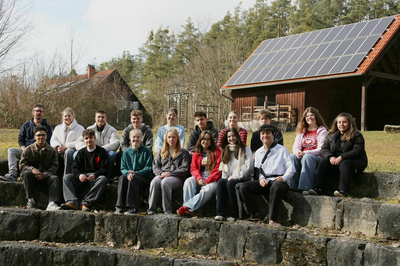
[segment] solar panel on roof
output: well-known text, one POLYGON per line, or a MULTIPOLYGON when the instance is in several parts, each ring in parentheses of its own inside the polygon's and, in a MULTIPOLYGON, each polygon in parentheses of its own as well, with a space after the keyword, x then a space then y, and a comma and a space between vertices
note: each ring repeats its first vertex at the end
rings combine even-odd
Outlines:
POLYGON ((292 37, 285 43, 286 44, 282 46, 281 49, 289 49, 297 39, 298 39, 299 35, 293 35, 289 36, 292 37))
POLYGON ((336 28, 332 28, 332 29, 323 41, 324 42, 330 42, 334 40, 334 39, 337 35, 341 29, 341 27, 334 27, 336 28))
POLYGON ((246 79, 251 73, 254 70, 250 69, 252 70, 245 70, 244 72, 238 79, 235 83, 235 85, 238 84, 243 84, 246 79))
POLYGON ((307 46, 311 45, 314 40, 315 40, 318 35, 318 32, 314 31, 313 33, 312 31, 302 44, 302 46, 307 46))
POLYGON ((370 51, 370 50, 376 42, 377 40, 378 39, 374 37, 376 36, 369 36, 365 38, 365 40, 360 46, 356 53, 366 53, 370 51))
POLYGON ((281 56, 281 57, 277 63, 278 64, 284 64, 289 60, 292 55, 292 52, 289 50, 287 50, 285 54, 281 56))
POLYGON ((326 43, 324 44, 318 45, 314 51, 309 58, 309 60, 320 58, 321 55, 325 50, 328 46, 330 44, 326 43))
POLYGON ((268 81, 274 80, 273 79, 274 77, 282 67, 283 66, 274 66, 268 74, 264 77, 263 82, 268 81))
POLYGON ((371 35, 378 34, 382 34, 387 28, 390 25, 394 18, 393 16, 389 17, 382 18, 378 24, 371 33, 371 35))
POLYGON ((229 86, 234 85, 237 80, 241 75, 241 73, 242 75, 244 71, 237 71, 230 79, 227 83, 226 85, 229 86))
POLYGON ((314 61, 307 61, 309 62, 305 62, 299 70, 293 77, 294 78, 300 78, 304 77, 307 72, 312 65, 316 62, 314 61))
POLYGON ((257 68, 259 69, 254 69, 253 71, 248 77, 245 81, 245 83, 251 83, 260 73, 263 69, 261 68, 257 68))
POLYGON ((315 63, 313 65, 306 74, 305 77, 316 76, 319 71, 323 66, 327 60, 328 59, 322 59, 315 61, 315 63))
POLYGON ((338 34, 335 38, 334 41, 341 40, 347 39, 346 38, 346 37, 352 29, 354 26, 354 24, 349 24, 351 25, 345 25, 338 34))
POLYGON ((343 55, 353 41, 354 40, 344 40, 344 41, 340 43, 336 50, 335 50, 331 56, 332 57, 339 56, 343 55))
POLYGON ((250 66, 258 56, 259 55, 253 55, 251 56, 250 56, 240 68, 241 69, 245 69, 250 67, 250 66))
POLYGON ((331 58, 326 61, 324 65, 317 74, 318 76, 321 75, 327 75, 339 59, 338 57, 334 58, 331 58))
POLYGON ((289 79, 294 77, 295 75, 301 68, 304 63, 305 62, 298 62, 300 63, 296 63, 292 65, 292 67, 286 74, 283 78, 285 79, 289 79))
POLYGON ((263 68, 259 75, 251 82, 254 83, 258 83, 263 81, 265 77, 269 72, 272 68, 273 67, 265 67, 267 68, 263 68))
POLYGON ((361 54, 355 54, 357 55, 353 55, 353 56, 346 66, 342 69, 342 73, 343 71, 344 73, 354 71, 357 67, 363 60, 365 56, 361 54))
POLYGON ((286 52, 287 51, 279 51, 279 53, 278 51, 274 57, 273 57, 269 63, 271 65, 275 65, 286 52))
POLYGON ((290 79, 351 72, 355 71, 370 50, 379 39, 381 35, 394 19, 394 17, 379 19, 365 22, 347 25, 279 38, 267 40, 263 42, 241 67, 239 71, 227 82, 227 86, 274 81, 285 79, 290 79))
POLYGON ((304 42, 307 37, 308 37, 309 33, 302 33, 304 34, 300 34, 299 38, 295 41, 291 47, 292 48, 300 47, 303 42, 304 42))
POLYGON ((274 77, 273 80, 281 80, 283 78, 293 65, 284 65, 277 73, 274 77))
POLYGON ((333 28, 330 28, 321 30, 317 31, 319 32, 318 36, 315 39, 312 44, 317 44, 322 43, 322 42, 332 29, 333 28))
POLYGON ((370 20, 360 33, 359 36, 366 36, 370 35, 373 30, 377 25, 379 21, 377 20, 372 20, 371 22, 370 20))
POLYGON ((340 57, 336 64, 334 66, 330 71, 328 74, 336 74, 341 73, 342 69, 347 65, 352 56, 353 55, 347 55, 349 56, 344 56, 340 57))
POLYGON ((262 61, 259 65, 259 67, 263 67, 269 65, 269 63, 274 56, 275 56, 276 52, 272 52, 270 53, 269 53, 265 55, 263 60, 262 61))
POLYGON ((260 54, 258 55, 257 56, 257 57, 251 64, 249 68, 253 68, 258 67, 258 66, 261 62, 265 55, 260 54))
POLYGON ((258 54, 262 52, 271 41, 271 39, 269 39, 262 42, 262 43, 256 50, 253 54, 258 54))
POLYGON ((308 47, 299 47, 301 48, 297 48, 293 53, 291 57, 289 58, 288 63, 291 63, 299 61, 298 59, 304 52, 307 48, 308 47))

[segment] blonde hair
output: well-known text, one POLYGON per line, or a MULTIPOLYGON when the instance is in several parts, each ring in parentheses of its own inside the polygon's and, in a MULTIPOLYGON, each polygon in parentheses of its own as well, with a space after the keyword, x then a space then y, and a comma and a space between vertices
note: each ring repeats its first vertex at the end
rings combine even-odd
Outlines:
POLYGON ((130 138, 134 135, 132 134, 139 133, 141 137, 143 136, 142 131, 139 129, 132 129, 129 134, 129 138, 130 138))
POLYGON ((182 148, 181 149, 180 139, 178 131, 174 128, 172 128, 167 131, 167 132, 164 139, 163 146, 161 150, 161 156, 164 160, 165 159, 168 157, 169 153, 169 148, 170 148, 168 143, 167 140, 168 133, 172 132, 172 133, 176 135, 177 139, 177 141, 172 158, 174 158, 181 152, 182 148))

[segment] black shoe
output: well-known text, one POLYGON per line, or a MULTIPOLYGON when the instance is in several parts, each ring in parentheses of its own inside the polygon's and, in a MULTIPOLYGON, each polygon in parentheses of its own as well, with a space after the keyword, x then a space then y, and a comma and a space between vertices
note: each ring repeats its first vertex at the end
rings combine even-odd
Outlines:
POLYGON ((309 192, 309 195, 322 195, 322 193, 321 189, 315 188, 316 189, 311 189, 307 192, 309 192))
POLYGON ((334 196, 337 197, 348 197, 349 195, 346 191, 342 190, 337 191, 337 189, 334 193, 334 196))
POLYGON ((254 213, 252 214, 251 215, 248 219, 245 220, 250 221, 259 221, 261 220, 259 214, 257 213, 254 213))

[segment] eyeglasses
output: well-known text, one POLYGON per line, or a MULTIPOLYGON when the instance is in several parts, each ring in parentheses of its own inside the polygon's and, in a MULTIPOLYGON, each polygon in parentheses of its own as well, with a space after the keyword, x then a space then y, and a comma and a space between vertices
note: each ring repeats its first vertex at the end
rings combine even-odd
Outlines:
POLYGON ((45 137, 47 135, 45 134, 37 134, 34 136, 39 137, 45 137))

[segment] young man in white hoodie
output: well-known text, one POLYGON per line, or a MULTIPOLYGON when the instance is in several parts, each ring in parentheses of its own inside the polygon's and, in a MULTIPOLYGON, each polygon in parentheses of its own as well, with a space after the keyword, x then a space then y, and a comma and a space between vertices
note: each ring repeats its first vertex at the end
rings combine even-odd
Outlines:
MULTIPOLYGON (((105 110, 97 110, 95 116, 95 124, 86 129, 92 129, 95 133, 96 140, 95 143, 96 145, 100 146, 106 150, 108 155, 108 175, 107 177, 109 180, 113 178, 113 168, 116 158, 117 153, 116 152, 118 149, 120 144, 119 140, 119 136, 117 131, 114 127, 110 126, 107 122, 107 118, 105 110)), ((76 141, 76 148, 77 152, 74 153, 74 159, 78 151, 86 146, 82 136, 76 141)))

